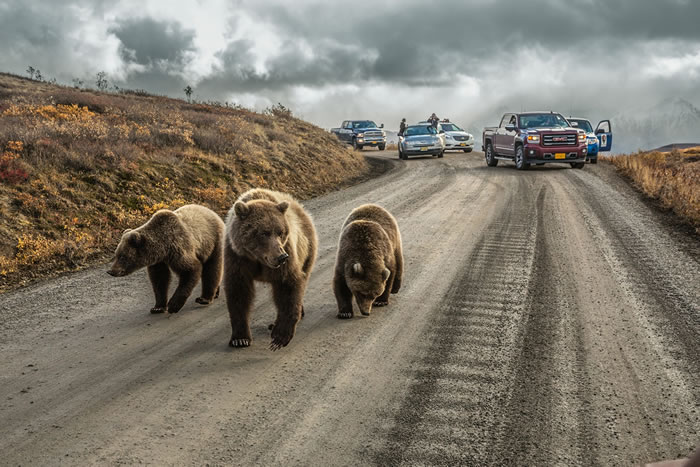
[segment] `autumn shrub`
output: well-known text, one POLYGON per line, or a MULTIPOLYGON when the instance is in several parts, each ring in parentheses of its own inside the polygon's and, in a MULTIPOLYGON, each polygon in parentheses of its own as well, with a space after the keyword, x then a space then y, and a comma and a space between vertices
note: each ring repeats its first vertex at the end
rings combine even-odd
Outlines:
POLYGON ((675 150, 669 153, 651 152, 607 157, 603 159, 611 162, 643 192, 649 197, 657 200, 666 208, 670 209, 693 225, 700 233, 700 148, 692 148, 684 151, 675 150))

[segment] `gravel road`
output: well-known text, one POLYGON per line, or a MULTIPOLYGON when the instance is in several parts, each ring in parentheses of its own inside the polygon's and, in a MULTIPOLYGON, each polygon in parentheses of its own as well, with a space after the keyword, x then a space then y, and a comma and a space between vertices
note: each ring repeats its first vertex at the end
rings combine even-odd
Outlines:
POLYGON ((253 315, 253 347, 230 350, 228 317, 223 297, 207 308, 196 305, 192 298, 178 315, 151 315, 152 295, 145 270, 123 279, 110 277, 102 266, 0 296, 0 463, 7 465, 109 464, 280 465, 630 465, 689 456, 700 439, 700 247, 698 239, 674 225, 668 216, 649 207, 605 163, 578 170, 550 165, 520 172, 507 163, 488 169, 481 153, 401 161, 389 151, 381 156, 391 170, 376 179, 304 203, 313 215, 319 235, 319 256, 305 299, 306 314, 291 345, 275 353, 267 350, 274 309, 268 289, 259 292, 253 315), (367 202, 379 203, 395 214, 402 232, 406 262, 403 288, 388 307, 375 309, 371 316, 338 321, 331 284, 339 227, 352 208, 367 202))

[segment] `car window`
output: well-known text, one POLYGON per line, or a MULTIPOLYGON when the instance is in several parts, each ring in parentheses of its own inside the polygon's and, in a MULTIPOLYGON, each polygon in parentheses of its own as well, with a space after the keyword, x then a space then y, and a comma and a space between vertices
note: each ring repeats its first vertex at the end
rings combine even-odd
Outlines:
POLYGON ((569 127, 569 123, 564 117, 559 114, 549 113, 544 113, 540 114, 528 114, 520 116, 520 128, 524 129, 539 128, 562 128, 569 127))
POLYGON ((353 128, 357 129, 360 128, 375 128, 376 126, 375 122, 369 121, 356 121, 354 122, 353 123, 353 128))
POLYGON ((588 133, 592 133, 593 131, 592 127, 589 121, 584 119, 569 119, 570 122, 576 122, 578 125, 578 127, 588 133))
POLYGON ((429 135, 433 135, 437 133, 436 129, 431 126, 410 126, 405 130, 404 135, 407 136, 429 135))
POLYGON ((460 127, 455 124, 451 123, 442 123, 441 126, 444 131, 464 131, 460 127))

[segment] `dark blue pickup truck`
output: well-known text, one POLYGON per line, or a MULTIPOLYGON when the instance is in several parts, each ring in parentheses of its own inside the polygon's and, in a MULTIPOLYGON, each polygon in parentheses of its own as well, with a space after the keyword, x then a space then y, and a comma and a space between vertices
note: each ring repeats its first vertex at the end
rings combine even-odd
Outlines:
POLYGON ((355 149, 360 150, 367 146, 377 147, 380 150, 384 150, 386 146, 386 133, 382 129, 385 125, 377 126, 375 122, 368 120, 347 120, 342 123, 341 128, 332 128, 331 132, 337 136, 342 141, 352 145, 355 149))

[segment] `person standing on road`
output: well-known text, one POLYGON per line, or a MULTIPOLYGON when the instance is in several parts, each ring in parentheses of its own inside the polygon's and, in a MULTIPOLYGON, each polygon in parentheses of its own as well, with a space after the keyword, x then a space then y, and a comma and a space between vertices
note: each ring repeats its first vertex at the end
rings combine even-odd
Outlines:
POLYGON ((437 130, 439 119, 434 112, 432 114, 428 120, 429 123, 437 130))
POLYGON ((400 137, 404 135, 404 132, 407 126, 406 123, 406 118, 403 118, 400 123, 400 127, 398 132, 398 136, 400 137))

